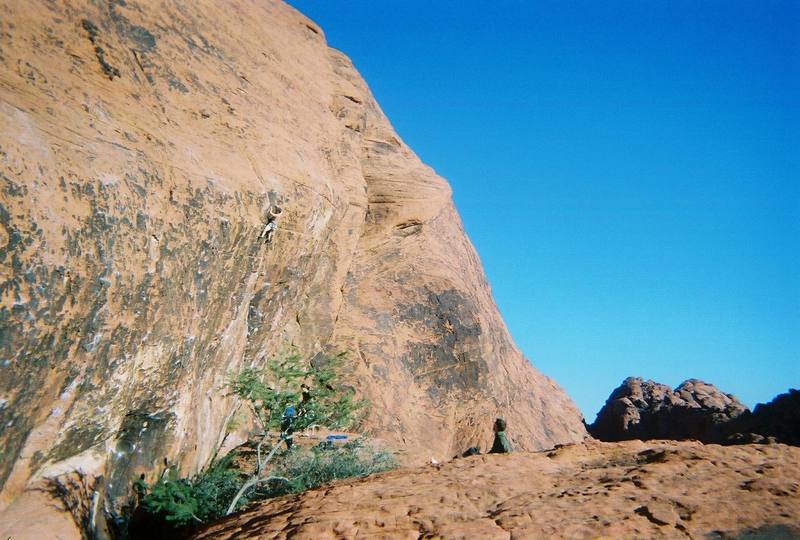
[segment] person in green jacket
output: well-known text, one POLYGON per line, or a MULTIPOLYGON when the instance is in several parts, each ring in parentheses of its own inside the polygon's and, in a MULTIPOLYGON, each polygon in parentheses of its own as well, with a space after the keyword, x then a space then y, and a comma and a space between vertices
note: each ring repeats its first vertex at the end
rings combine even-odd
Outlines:
POLYGON ((505 433, 506 427, 506 422, 501 418, 496 418, 493 429, 495 433, 494 441, 492 446, 488 453, 511 453, 511 447, 505 433))

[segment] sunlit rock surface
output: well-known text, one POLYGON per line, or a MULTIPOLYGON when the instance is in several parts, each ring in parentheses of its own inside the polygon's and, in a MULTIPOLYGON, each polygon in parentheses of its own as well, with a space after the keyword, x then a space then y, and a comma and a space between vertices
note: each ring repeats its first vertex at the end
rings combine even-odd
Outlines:
POLYGON ((537 449, 584 438, 580 415, 563 391, 520 356, 496 310, 476 253, 465 236, 447 185, 399 139, 347 57, 327 46, 321 28, 278 1, 68 1, 28 2, 1 0, 0 7, 0 269, 0 508, 24 509, 31 488, 67 477, 74 493, 99 497, 101 510, 114 514, 138 473, 154 474, 164 459, 190 473, 205 464, 219 443, 235 402, 224 391, 227 374, 294 347, 307 357, 326 351, 349 351, 351 365, 344 378, 373 406, 363 428, 398 449, 406 463, 447 456, 473 445, 488 446, 493 417, 505 416, 516 448, 537 449), (273 243, 257 239, 270 207, 282 209, 273 243))
POLYGON ((592 441, 544 452, 470 457, 438 465, 390 472, 366 479, 340 482, 297 495, 264 502, 210 526, 197 539, 431 538, 508 539, 569 538, 763 539, 788 540, 800 537, 800 448, 781 445, 718 446, 692 442, 665 441, 608 443, 592 441))

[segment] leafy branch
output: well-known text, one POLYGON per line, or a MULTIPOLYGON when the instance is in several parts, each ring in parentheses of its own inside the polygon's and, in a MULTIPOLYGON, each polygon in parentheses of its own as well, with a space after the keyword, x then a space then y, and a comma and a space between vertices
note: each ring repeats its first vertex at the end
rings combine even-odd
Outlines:
POLYGON ((230 394, 237 396, 245 402, 260 425, 262 432, 256 450, 257 459, 255 471, 244 483, 234 497, 226 512, 226 516, 234 511, 240 498, 256 485, 283 478, 266 474, 268 465, 278 450, 280 442, 291 437, 291 431, 300 431, 312 426, 345 429, 360 420, 367 405, 367 401, 354 399, 352 389, 343 387, 337 380, 337 371, 342 367, 345 357, 344 353, 324 358, 314 364, 305 366, 299 354, 291 354, 281 359, 272 359, 262 368, 249 367, 244 369, 229 381, 230 394), (280 438, 262 461, 261 452, 269 431, 282 430, 280 438), (291 407, 296 408, 297 414, 287 420, 285 413, 291 407))

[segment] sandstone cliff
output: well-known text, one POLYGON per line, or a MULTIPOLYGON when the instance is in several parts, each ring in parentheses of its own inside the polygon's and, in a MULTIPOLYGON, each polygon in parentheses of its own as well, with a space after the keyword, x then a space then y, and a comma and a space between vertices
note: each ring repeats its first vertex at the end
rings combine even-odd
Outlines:
POLYGON ((463 232, 448 186, 399 139, 347 57, 327 46, 321 29, 290 7, 274 0, 148 2, 129 0, 25 2, 2 0, 0 4, 0 257, 0 488, 0 505, 6 506, 31 487, 79 471, 74 481, 112 510, 134 476, 165 459, 189 472, 203 466, 219 442, 234 402, 223 391, 227 374, 293 347, 309 357, 323 351, 349 351, 352 365, 346 378, 373 406, 363 428, 405 452, 406 460, 449 455, 472 444, 488 444, 492 417, 503 415, 518 449, 537 449, 585 437, 578 410, 556 384, 533 369, 515 348, 496 309, 477 256, 463 232), (275 240, 268 245, 257 239, 270 207, 282 208, 275 240))

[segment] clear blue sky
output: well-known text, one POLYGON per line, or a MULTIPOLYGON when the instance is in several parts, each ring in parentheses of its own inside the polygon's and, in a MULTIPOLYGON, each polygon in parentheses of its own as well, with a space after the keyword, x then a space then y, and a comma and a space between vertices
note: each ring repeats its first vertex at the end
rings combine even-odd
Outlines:
POLYGON ((611 391, 629 374, 675 386, 687 378, 701 378, 736 396, 750 407, 800 384, 800 2, 747 1, 468 1, 294 0, 290 3, 321 25, 330 45, 350 55, 402 138, 453 187, 455 202, 487 272, 498 306, 517 344, 538 369, 558 380, 591 422, 611 391))

